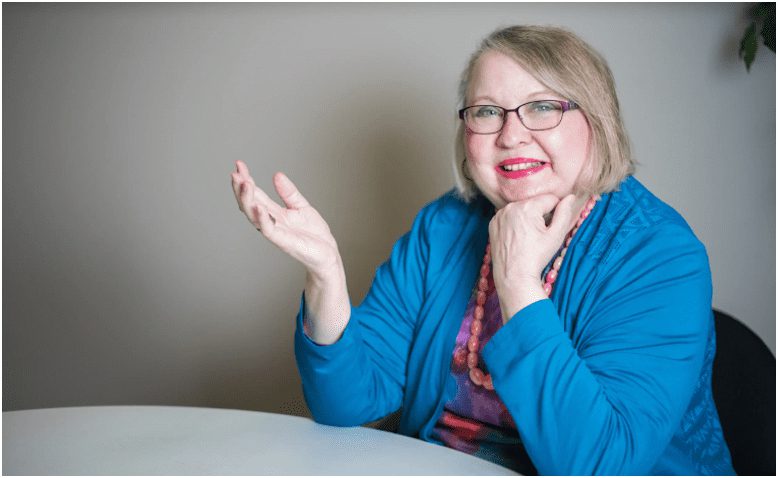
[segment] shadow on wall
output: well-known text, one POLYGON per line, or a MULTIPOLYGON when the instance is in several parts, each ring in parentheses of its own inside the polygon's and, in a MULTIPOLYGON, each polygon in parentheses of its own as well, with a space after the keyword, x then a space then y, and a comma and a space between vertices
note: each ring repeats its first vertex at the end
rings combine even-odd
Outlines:
MULTIPOLYGON (((334 208, 320 211, 329 224, 340 248, 345 264, 351 298, 355 304, 361 302, 371 283, 376 269, 389 255, 394 244, 411 226, 416 215, 423 206, 454 186, 449 157, 453 148, 455 119, 453 89, 450 111, 446 110, 416 87, 397 82, 372 85, 347 84, 342 86, 344 92, 351 92, 351 102, 337 104, 342 110, 327 111, 331 117, 348 117, 354 119, 348 123, 329 127, 326 131, 335 132, 327 136, 318 134, 317 123, 325 118, 312 118, 307 126, 313 135, 311 140, 320 146, 323 162, 337 171, 331 177, 331 184, 315 184, 327 190, 317 190, 317 196, 328 195, 328 204, 336 204, 334 208), (354 224, 359 224, 359 231, 350 230, 354 224)), ((347 94, 339 92, 335 96, 347 94)))
MULTIPOLYGON (((448 155, 452 147, 453 125, 448 131, 435 104, 414 86, 391 82, 378 85, 359 83, 360 78, 354 78, 355 83, 342 85, 334 97, 349 97, 349 101, 335 103, 334 108, 305 115, 300 120, 301 136, 319 151, 315 162, 293 163, 290 168, 303 167, 301 171, 290 171, 290 177, 306 178, 298 182, 298 186, 329 224, 338 243, 344 261, 352 303, 359 304, 369 288, 376 269, 388 256, 395 241, 411 227, 413 219, 420 208, 451 187, 453 181, 448 155), (332 125, 332 118, 351 118, 348 122, 332 125), (325 120, 331 122, 324 128, 320 127, 325 120), (358 223, 359 231, 351 230, 358 223), (313 172, 315 179, 307 178, 313 172)), ((204 363, 196 400, 207 406, 265 410, 310 417, 303 398, 300 381, 294 362, 291 335, 284 335, 288 329, 280 325, 276 336, 265 338, 287 344, 282 355, 259 357, 251 353, 239 359, 217 363, 213 356, 204 363)), ((267 307, 285 310, 286 298, 280 298, 277 304, 267 307)), ((301 284, 287 284, 286 290, 303 290, 301 284)), ((278 313, 291 319, 296 310, 278 313)), ((450 116, 454 118, 452 98, 450 116)), ((293 261, 285 256, 280 260, 293 261)))
MULTIPOLYGON (((43 237, 58 238, 47 245, 7 245, 13 250, 41 254, 35 262, 23 256, 9 258, 3 270, 15 279, 4 284, 6 312, 24 312, 27 321, 4 321, 4 333, 23 344, 37 344, 37 348, 5 349, 3 409, 114 404, 159 404, 266 410, 307 416, 295 363, 291 330, 302 283, 277 283, 274 263, 291 264, 289 257, 264 256, 256 272, 269 275, 271 303, 257 304, 257 297, 233 310, 216 298, 194 295, 209 285, 189 274, 207 274, 208 258, 182 257, 174 236, 182 231, 176 225, 160 233, 171 235, 170 245, 149 244, 146 232, 165 219, 165 211, 141 211, 131 217, 105 217, 103 210, 132 197, 109 197, 106 202, 79 204, 78 215, 45 223, 50 230, 34 230, 43 237), (258 304, 266 316, 288 318, 264 324, 252 315, 258 304), (261 340, 274 344, 275 354, 263 347, 261 340), (213 323, 217 316, 223 325, 213 323)), ((387 257, 394 242, 409 228, 418 209, 451 186, 451 174, 446 156, 451 140, 438 140, 429 127, 442 122, 425 106, 419 115, 407 114, 416 105, 425 105, 419 91, 401 84, 364 86, 355 101, 330 114, 352 117, 355 123, 334 128, 338 133, 323 137, 318 134, 320 118, 310 118, 308 141, 322 151, 320 169, 335 171, 317 178, 310 199, 327 196, 334 209, 321 210, 338 239, 346 266, 352 300, 358 304, 369 287, 376 267, 387 257), (358 223, 360 231, 349 230, 358 223)), ((343 85, 344 91, 356 91, 357 85, 343 85)), ((235 224, 245 227, 236 213, 235 224)))

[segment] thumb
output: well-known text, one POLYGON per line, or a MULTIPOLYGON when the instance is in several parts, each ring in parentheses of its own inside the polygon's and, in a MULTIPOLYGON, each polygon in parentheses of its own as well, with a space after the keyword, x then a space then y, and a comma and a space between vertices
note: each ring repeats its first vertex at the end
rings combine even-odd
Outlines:
POLYGON ((285 174, 279 172, 274 175, 273 180, 275 188, 280 197, 289 209, 297 209, 310 206, 308 202, 293 183, 285 174))

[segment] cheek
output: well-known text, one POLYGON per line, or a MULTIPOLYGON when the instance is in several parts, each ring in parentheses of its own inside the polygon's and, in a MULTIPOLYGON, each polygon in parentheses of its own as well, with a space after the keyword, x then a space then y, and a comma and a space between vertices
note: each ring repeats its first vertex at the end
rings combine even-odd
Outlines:
POLYGON ((587 127, 583 127, 574 132, 569 141, 564 147, 565 154, 570 160, 570 165, 568 173, 571 179, 575 181, 576 186, 580 188, 586 189, 591 185, 594 180, 594 167, 592 155, 590 131, 587 127))
POLYGON ((576 160, 579 164, 580 172, 580 177, 590 179, 593 168, 591 156, 591 147, 590 132, 588 130, 581 131, 576 144, 576 160))
POLYGON ((556 156, 560 158, 564 158, 568 164, 576 169, 582 170, 587 168, 589 164, 590 150, 590 131, 585 123, 579 127, 565 132, 561 131, 557 134, 552 135, 549 139, 548 145, 556 152, 556 156))
POLYGON ((484 161, 486 159, 485 155, 488 154, 489 146, 488 138, 484 135, 479 135, 465 132, 464 137, 464 143, 465 149, 468 159, 476 163, 484 161))

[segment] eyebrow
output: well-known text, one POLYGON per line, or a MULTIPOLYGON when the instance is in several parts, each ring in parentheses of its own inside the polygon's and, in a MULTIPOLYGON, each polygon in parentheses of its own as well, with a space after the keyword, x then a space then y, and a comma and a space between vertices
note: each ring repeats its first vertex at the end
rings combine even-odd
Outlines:
MULTIPOLYGON (((526 96, 528 101, 532 101, 537 98, 541 96, 549 95, 553 97, 558 97, 562 96, 548 89, 543 90, 535 91, 526 96)), ((480 101, 486 101, 493 102, 489 104, 497 105, 497 102, 491 97, 487 95, 483 95, 475 98, 471 100, 471 104, 480 101)))

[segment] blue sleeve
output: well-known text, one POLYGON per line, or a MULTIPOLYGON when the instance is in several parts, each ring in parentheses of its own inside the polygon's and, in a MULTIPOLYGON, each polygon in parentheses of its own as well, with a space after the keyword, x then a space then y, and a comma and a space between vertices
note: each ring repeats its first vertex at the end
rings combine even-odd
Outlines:
POLYGON ((616 475, 647 474, 671 440, 689 403, 701 371, 711 318, 711 279, 707 256, 703 247, 688 229, 666 225, 629 236, 598 272, 596 281, 586 292, 574 324, 585 328, 574 346, 551 300, 542 300, 520 310, 484 347, 483 356, 492 375, 496 391, 514 418, 527 451, 540 474, 563 475, 616 475))
POLYGON ((295 355, 302 382, 304 397, 316 422, 332 425, 345 426, 358 425, 384 417, 400 408, 405 386, 406 366, 415 326, 423 295, 423 278, 428 252, 426 233, 430 207, 427 207, 417 216, 411 230, 400 238, 394 246, 389 259, 378 268, 369 292, 360 306, 351 308, 351 316, 342 336, 335 344, 325 346, 315 344, 304 333, 302 323, 305 308, 303 302, 298 315, 295 336, 295 355))

